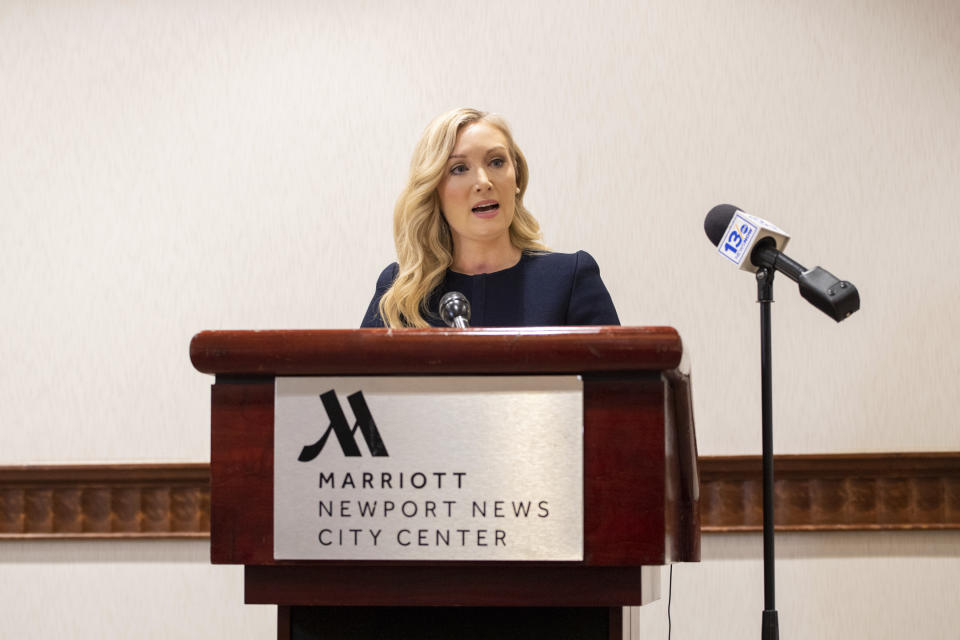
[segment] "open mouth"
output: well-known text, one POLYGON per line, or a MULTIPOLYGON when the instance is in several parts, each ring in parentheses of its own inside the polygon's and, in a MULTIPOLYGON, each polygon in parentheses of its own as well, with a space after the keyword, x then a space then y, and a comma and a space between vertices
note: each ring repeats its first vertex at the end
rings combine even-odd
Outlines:
POLYGON ((499 204, 495 202, 479 205, 472 208, 473 213, 489 213, 495 211, 499 208, 499 204))

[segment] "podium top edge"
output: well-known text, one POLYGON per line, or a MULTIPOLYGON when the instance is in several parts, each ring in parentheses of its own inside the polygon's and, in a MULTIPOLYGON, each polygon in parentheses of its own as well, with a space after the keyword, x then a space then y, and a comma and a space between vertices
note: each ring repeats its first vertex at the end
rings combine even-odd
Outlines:
POLYGON ((673 370, 679 366, 683 355, 682 340, 673 327, 570 326, 564 327, 308 330, 250 330, 204 331, 195 335, 190 344, 190 359, 198 371, 209 374, 247 376, 306 375, 401 375, 566 374, 673 370))

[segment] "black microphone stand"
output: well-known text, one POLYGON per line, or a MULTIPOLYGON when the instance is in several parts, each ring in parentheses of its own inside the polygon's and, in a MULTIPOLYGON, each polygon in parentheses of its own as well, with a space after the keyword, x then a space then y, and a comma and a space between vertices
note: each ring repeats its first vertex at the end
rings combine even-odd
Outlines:
POLYGON ((762 616, 762 640, 779 640, 778 615, 775 604, 774 505, 774 474, 772 408, 772 351, 771 328, 771 304, 773 300, 773 287, 774 269, 762 266, 756 271, 757 290, 761 313, 761 352, 762 440, 763 509, 764 583, 764 608, 762 616))
MULTIPOLYGON (((762 465, 763 487, 764 598, 764 608, 762 616, 762 640, 779 640, 778 614, 775 603, 774 500, 774 469, 772 413, 772 351, 770 306, 773 301, 773 279, 776 268, 798 284, 801 296, 837 322, 844 320, 860 308, 859 292, 852 283, 840 280, 822 268, 807 269, 778 250, 774 236, 757 239, 749 257, 751 264, 756 265, 757 297, 761 312, 762 465)), ((726 244, 721 253, 740 266, 749 247, 740 247, 743 240, 738 231, 732 231, 728 228, 738 209, 730 205, 718 205, 708 213, 704 225, 707 236, 718 248, 725 235, 737 244, 726 244), (729 250, 734 250, 735 260, 729 250)))

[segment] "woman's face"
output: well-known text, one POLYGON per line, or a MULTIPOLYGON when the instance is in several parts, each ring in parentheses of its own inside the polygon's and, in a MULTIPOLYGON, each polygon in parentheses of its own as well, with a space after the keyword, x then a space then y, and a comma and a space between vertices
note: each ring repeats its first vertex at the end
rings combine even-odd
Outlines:
POLYGON ((514 216, 517 183, 514 164, 511 158, 506 137, 497 127, 481 120, 463 127, 458 134, 455 145, 438 188, 441 209, 451 229, 455 246, 462 246, 466 243, 494 244, 505 240, 509 243, 509 228, 514 216))

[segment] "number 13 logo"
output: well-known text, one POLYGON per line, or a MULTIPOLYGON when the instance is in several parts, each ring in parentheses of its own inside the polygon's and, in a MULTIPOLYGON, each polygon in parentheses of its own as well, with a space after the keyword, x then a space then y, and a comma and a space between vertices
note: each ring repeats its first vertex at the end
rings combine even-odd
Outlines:
POLYGON ((740 230, 735 229, 730 232, 727 237, 727 241, 724 247, 724 251, 735 255, 744 240, 744 235, 748 233, 749 227, 745 224, 740 227, 740 230))
POLYGON ((751 239, 756 233, 757 229, 747 221, 738 216, 725 238, 720 253, 724 255, 736 263, 739 264, 751 239))

